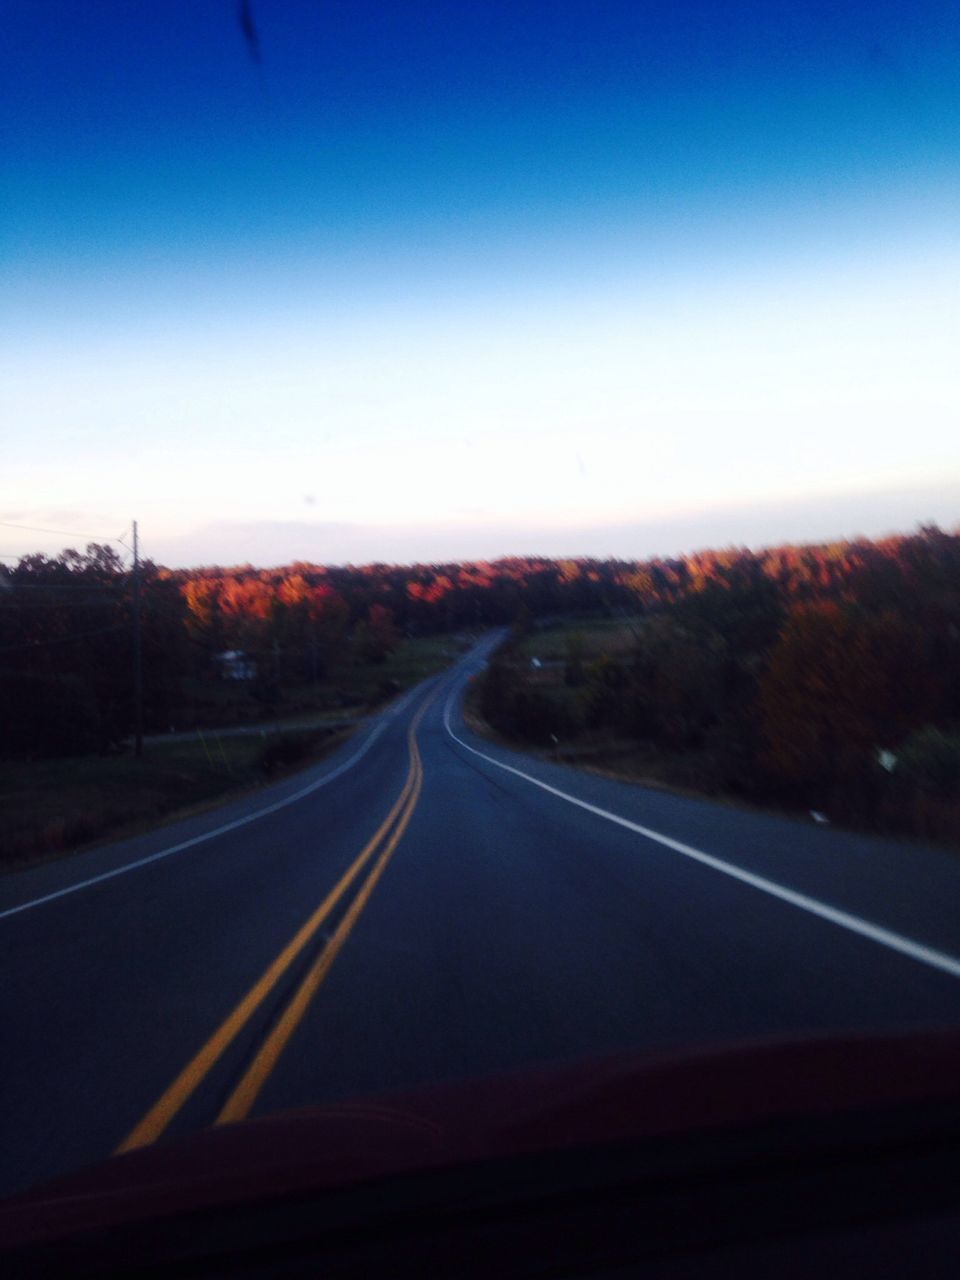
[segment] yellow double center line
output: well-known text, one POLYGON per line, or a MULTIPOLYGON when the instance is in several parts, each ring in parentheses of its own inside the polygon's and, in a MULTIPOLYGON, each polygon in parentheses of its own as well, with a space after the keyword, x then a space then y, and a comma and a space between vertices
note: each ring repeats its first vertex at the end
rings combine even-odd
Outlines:
POLYGON ((422 788, 423 770, 415 735, 432 697, 422 704, 408 731, 409 771, 402 791, 381 826, 327 896, 205 1044, 118 1147, 117 1155, 156 1141, 274 989, 343 898, 393 828, 372 869, 342 919, 218 1115, 217 1125, 245 1118, 361 914, 411 818, 422 788))

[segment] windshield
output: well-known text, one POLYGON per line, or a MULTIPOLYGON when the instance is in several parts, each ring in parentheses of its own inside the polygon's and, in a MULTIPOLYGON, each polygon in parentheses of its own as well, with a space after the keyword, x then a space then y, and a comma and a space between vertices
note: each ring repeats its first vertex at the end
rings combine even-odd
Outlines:
POLYGON ((960 1009, 960 386, 957 369, 960 16, 952 3, 385 2, 316 0, 66 4, 7 0, 0 51, 3 437, 0 470, 0 1117, 0 1191, 7 1195, 111 1156, 257 1117, 631 1054, 679 1057, 780 1039, 904 1033, 956 1023, 960 1009))

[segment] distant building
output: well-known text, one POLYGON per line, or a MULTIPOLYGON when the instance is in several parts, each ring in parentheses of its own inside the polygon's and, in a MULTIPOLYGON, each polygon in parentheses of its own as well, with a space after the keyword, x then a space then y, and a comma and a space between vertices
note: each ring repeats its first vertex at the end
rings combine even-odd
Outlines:
POLYGON ((219 667, 221 679, 240 681, 254 680, 257 675, 257 662, 242 651, 236 650, 229 650, 216 655, 216 661, 219 667))

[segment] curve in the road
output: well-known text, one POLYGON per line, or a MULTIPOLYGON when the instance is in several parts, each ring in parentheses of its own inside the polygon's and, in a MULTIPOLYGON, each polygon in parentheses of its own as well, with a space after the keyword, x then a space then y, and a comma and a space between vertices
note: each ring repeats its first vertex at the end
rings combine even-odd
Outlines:
POLYGON ((416 731, 432 699, 428 698, 421 707, 410 728, 408 742, 411 758, 411 776, 400 800, 406 799, 401 816, 370 873, 360 888, 341 922, 285 1008, 275 1027, 263 1042, 254 1059, 217 1117, 216 1125, 238 1122, 248 1116, 258 1096, 353 929, 409 824, 419 799, 423 781, 423 767, 416 739, 416 731))
POLYGON ((473 747, 454 731, 451 721, 452 709, 470 679, 469 673, 451 691, 444 706, 443 721, 445 731, 459 747, 499 769, 511 774, 570 804, 646 838, 699 863, 813 915, 953 977, 960 978, 960 959, 785 886, 683 842, 577 797, 473 747))
POLYGON ((227 1051, 344 898, 379 848, 381 853, 335 931, 287 1005, 218 1116, 218 1125, 244 1119, 356 922, 408 824, 420 794, 423 771, 415 732, 435 695, 427 695, 411 723, 407 737, 410 765, 402 790, 383 822, 332 890, 271 963, 238 1004, 116 1149, 117 1155, 156 1142, 227 1051))
POLYGON ((128 863, 9 908, 0 911, 0 920, 28 911, 42 905, 154 863, 248 825, 299 801, 335 781, 364 757, 382 732, 384 727, 382 721, 372 731, 359 750, 330 772, 287 797, 218 827, 128 863))

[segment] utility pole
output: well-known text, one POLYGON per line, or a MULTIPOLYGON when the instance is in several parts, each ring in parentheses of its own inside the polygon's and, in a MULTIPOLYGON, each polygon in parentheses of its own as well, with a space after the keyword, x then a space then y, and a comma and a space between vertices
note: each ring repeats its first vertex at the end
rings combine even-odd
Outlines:
POLYGON ((141 592, 138 538, 138 522, 133 520, 133 636, 135 753, 137 757, 142 757, 143 737, 143 691, 141 625, 141 592))

